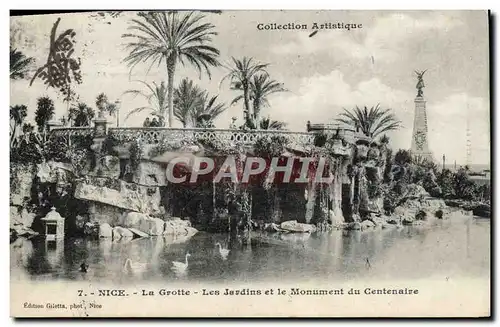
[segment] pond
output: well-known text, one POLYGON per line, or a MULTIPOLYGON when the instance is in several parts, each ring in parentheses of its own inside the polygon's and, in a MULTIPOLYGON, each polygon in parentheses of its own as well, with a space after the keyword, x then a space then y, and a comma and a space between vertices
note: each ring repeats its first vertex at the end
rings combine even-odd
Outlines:
POLYGON ((229 255, 224 259, 217 244, 221 243, 222 248, 228 248, 228 235, 200 232, 189 239, 160 237, 115 241, 105 239, 95 240, 76 238, 68 238, 61 242, 47 242, 42 238, 28 240, 20 238, 11 244, 11 280, 27 280, 46 281, 55 280, 121 283, 127 285, 137 282, 174 282, 179 279, 207 283, 233 283, 261 281, 295 281, 316 279, 327 281, 355 280, 422 279, 438 275, 452 277, 476 277, 490 279, 490 220, 469 216, 457 216, 447 220, 437 220, 431 227, 410 226, 360 231, 333 230, 329 232, 308 234, 285 234, 253 233, 251 244, 245 246, 237 240, 231 242, 229 255), (180 275, 172 270, 172 261, 184 262, 186 253, 190 254, 185 274, 180 275), (79 267, 84 261, 89 267, 86 273, 79 272, 79 267), (124 269, 127 258, 131 260, 134 269, 124 269))

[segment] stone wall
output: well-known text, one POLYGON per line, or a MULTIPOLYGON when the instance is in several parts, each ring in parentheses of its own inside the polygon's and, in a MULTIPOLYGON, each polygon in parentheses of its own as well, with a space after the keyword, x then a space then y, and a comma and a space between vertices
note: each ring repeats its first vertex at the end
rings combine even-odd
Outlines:
POLYGON ((167 184, 166 173, 166 166, 156 162, 150 161, 141 161, 138 166, 137 170, 134 174, 133 182, 141 185, 154 186, 164 186, 167 184))
MULTIPOLYGON (((150 214, 159 214, 163 211, 160 209, 161 201, 160 191, 158 187, 148 187, 126 182, 119 180, 100 178, 94 178, 90 179, 86 179, 77 183, 75 194, 75 198, 98 203, 122 209, 150 214)), ((93 206, 97 210, 106 207, 100 206, 93 206)), ((96 212, 95 215, 100 214, 96 212)))
POLYGON ((90 221, 96 221, 101 224, 106 223, 112 226, 118 223, 123 215, 128 211, 122 208, 116 207, 106 204, 98 202, 90 202, 89 207, 89 215, 90 221))
POLYGON ((10 185, 10 204, 16 206, 22 206, 23 202, 26 197, 31 197, 31 191, 33 180, 35 176, 36 172, 36 166, 29 164, 12 164, 11 168, 10 185))

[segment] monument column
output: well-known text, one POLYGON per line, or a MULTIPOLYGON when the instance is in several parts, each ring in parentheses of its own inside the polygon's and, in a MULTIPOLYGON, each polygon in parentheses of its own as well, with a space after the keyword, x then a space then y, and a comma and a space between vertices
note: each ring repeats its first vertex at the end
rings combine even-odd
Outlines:
POLYGON ((413 156, 422 157, 429 160, 433 160, 432 154, 429 149, 428 140, 428 130, 426 108, 426 100, 424 99, 423 92, 422 88, 426 86, 424 85, 423 76, 425 71, 420 72, 416 72, 418 80, 416 87, 418 91, 417 95, 414 101, 415 103, 415 110, 413 130, 411 148, 411 152, 413 156))

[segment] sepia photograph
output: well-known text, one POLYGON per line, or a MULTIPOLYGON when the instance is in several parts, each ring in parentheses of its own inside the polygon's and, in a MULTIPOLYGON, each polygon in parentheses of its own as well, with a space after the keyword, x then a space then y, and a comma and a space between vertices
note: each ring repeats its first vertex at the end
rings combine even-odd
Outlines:
POLYGON ((15 317, 415 317, 491 317, 491 212, 490 13, 486 10, 439 10, 399 11, 345 10, 192 10, 43 12, 10 11, 10 316, 15 317))

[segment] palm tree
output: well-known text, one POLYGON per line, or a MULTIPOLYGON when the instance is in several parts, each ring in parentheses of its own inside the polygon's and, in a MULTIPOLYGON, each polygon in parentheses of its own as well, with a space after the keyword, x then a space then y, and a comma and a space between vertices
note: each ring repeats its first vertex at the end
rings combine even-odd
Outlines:
POLYGON ((122 37, 133 39, 126 45, 130 52, 125 60, 131 68, 141 62, 151 61, 151 65, 165 61, 167 67, 168 79, 167 85, 168 91, 167 101, 169 112, 169 126, 172 127, 173 121, 173 101, 175 69, 179 62, 183 65, 187 62, 196 68, 200 74, 204 71, 211 77, 209 66, 218 66, 219 50, 209 45, 212 41, 212 37, 217 34, 214 30, 215 26, 210 23, 200 23, 205 16, 199 13, 190 12, 183 15, 175 11, 169 12, 142 12, 138 14, 140 19, 133 19, 129 29, 132 33, 126 34, 122 37))
POLYGON ((185 78, 174 92, 174 116, 182 123, 184 127, 190 126, 196 126, 201 117, 210 121, 212 121, 223 112, 227 109, 224 103, 218 103, 217 100, 218 96, 214 96, 210 97, 208 93, 197 86, 189 79, 185 78))
POLYGON ((14 106, 10 106, 11 133, 10 142, 11 146, 13 146, 15 141, 17 137, 17 128, 23 124, 23 120, 26 118, 27 114, 27 107, 24 105, 16 105, 14 106))
POLYGON ((10 48, 10 79, 16 80, 25 78, 26 75, 29 69, 29 65, 34 62, 34 58, 27 57, 19 50, 10 48))
POLYGON ((90 126, 92 121, 95 115, 95 111, 90 107, 84 103, 80 102, 70 108, 69 117, 70 120, 73 121, 73 126, 79 127, 82 126, 90 126))
MULTIPOLYGON (((258 74, 267 74, 266 69, 268 65, 254 61, 253 58, 244 57, 240 60, 232 57, 233 63, 233 67, 227 67, 229 72, 221 81, 221 83, 228 79, 231 81, 231 89, 238 90, 243 92, 242 97, 244 101, 244 107, 245 119, 255 116, 250 112, 251 82, 253 77, 258 74)), ((239 101, 241 96, 234 99, 231 105, 239 101)))
MULTIPOLYGON (((266 72, 266 74, 262 74, 254 75, 250 82, 250 93, 249 97, 252 102, 253 108, 253 116, 256 121, 258 121, 260 112, 263 107, 269 106, 269 102, 267 98, 270 94, 281 92, 287 92, 288 90, 284 88, 283 84, 269 78, 269 76, 266 72)), ((245 97, 243 95, 240 95, 233 99, 232 104, 236 103, 245 97)))
POLYGON ((41 97, 37 99, 37 109, 35 113, 35 121, 38 127, 39 133, 43 135, 44 141, 47 132, 48 122, 54 117, 55 111, 54 103, 49 97, 45 96, 46 97, 41 97))
POLYGON ((225 103, 216 102, 218 97, 218 95, 210 97, 207 92, 204 92, 201 102, 202 105, 200 106, 198 111, 196 114, 196 121, 199 121, 200 117, 209 117, 209 121, 211 122, 215 119, 227 109, 225 103))
POLYGON ((390 140, 390 138, 385 134, 383 135, 382 135, 380 139, 379 138, 380 143, 386 146, 389 144, 390 140))
POLYGON ((203 106, 202 101, 203 91, 190 80, 188 78, 184 78, 181 82, 178 88, 175 89, 174 94, 174 117, 178 119, 183 125, 183 127, 192 126, 196 124, 197 113, 199 110, 199 108, 203 106))
POLYGON ((362 133, 371 138, 375 138, 379 135, 388 131, 397 129, 401 127, 401 121, 397 119, 395 115, 391 113, 391 109, 381 109, 379 105, 368 109, 365 105, 363 109, 357 106, 351 111, 344 108, 344 112, 339 115, 342 117, 336 120, 353 127, 358 131, 360 129, 362 133))
POLYGON ((286 123, 284 122, 273 120, 272 120, 268 117, 261 120, 260 119, 259 125, 260 129, 267 130, 283 130, 286 125, 286 123))
POLYGON ((149 93, 145 93, 140 90, 128 90, 123 94, 133 94, 136 96, 140 95, 145 98, 148 102, 148 106, 139 107, 134 109, 126 115, 126 120, 130 115, 146 110, 152 111, 152 114, 160 117, 164 117, 164 114, 168 106, 167 100, 168 96, 168 90, 163 81, 158 85, 154 82, 151 84, 141 81, 137 81, 144 84, 148 89, 149 93))

